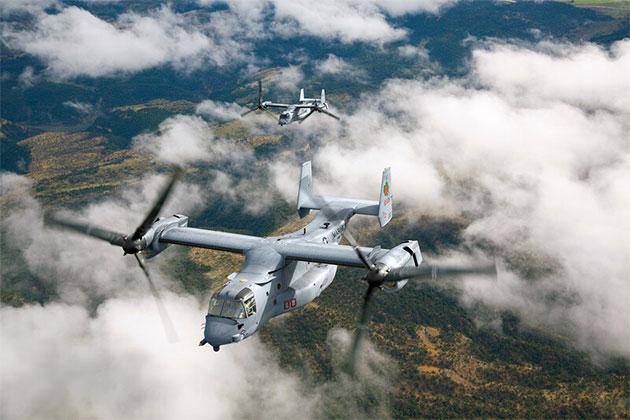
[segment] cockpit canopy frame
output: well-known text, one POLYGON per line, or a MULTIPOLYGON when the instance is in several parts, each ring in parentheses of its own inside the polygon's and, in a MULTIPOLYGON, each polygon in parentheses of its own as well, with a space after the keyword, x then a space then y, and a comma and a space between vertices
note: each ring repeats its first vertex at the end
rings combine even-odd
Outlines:
POLYGON ((255 315, 256 311, 255 293, 250 288, 244 288, 233 298, 221 293, 221 291, 214 294, 210 300, 209 304, 208 315, 233 319, 244 319, 255 315))

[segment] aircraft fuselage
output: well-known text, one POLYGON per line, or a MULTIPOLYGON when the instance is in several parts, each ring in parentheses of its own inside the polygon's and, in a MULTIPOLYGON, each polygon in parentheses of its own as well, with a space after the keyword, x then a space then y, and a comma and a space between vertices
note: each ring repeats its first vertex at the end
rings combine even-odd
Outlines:
MULTIPOLYGON (((222 345, 241 341, 253 334, 271 318, 297 309, 313 301, 332 283, 338 267, 333 265, 299 261, 287 261, 272 248, 262 245, 245 253, 245 262, 241 271, 231 274, 223 287, 211 299, 204 331, 204 338, 200 344, 210 343, 216 351, 222 345)), ((320 212, 305 228, 287 235, 268 239, 282 243, 277 245, 290 247, 292 243, 338 243, 351 213, 343 214, 336 220, 330 220, 320 212)))
POLYGON ((282 126, 295 122, 301 121, 307 118, 314 110, 307 108, 299 108, 295 105, 317 105, 317 101, 304 101, 299 104, 289 105, 289 107, 285 110, 280 113, 278 119, 278 124, 282 126))

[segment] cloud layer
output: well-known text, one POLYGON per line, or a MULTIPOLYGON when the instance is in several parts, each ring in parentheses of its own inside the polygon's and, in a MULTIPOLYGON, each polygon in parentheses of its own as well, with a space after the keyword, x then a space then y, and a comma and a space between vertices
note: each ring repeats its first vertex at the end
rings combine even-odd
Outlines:
MULTIPOLYGON (((231 9, 237 14, 252 17, 252 9, 258 10, 257 19, 266 11, 270 11, 273 20, 270 28, 278 34, 288 36, 297 36, 305 34, 318 37, 338 40, 345 43, 362 42, 381 44, 406 37, 406 29, 396 27, 389 22, 388 17, 399 16, 406 14, 423 12, 436 13, 442 8, 455 2, 455 0, 414 0, 410 1, 388 0, 372 0, 368 1, 348 0, 337 1, 333 0, 327 0, 319 1, 316 6, 311 2, 304 0, 268 0, 262 3, 256 1, 257 7, 253 7, 251 2, 230 3, 231 9)), ((197 2, 201 3, 218 3, 213 0, 197 2)))
POLYGON ((232 60, 237 61, 241 60, 242 48, 234 38, 233 26, 228 18, 201 24, 193 16, 173 12, 166 6, 143 15, 135 13, 126 13, 118 16, 114 22, 106 21, 79 7, 72 6, 63 8, 56 14, 37 13, 34 27, 29 30, 8 30, 5 35, 10 46, 35 56, 46 64, 49 75, 62 79, 80 76, 98 77, 137 72, 149 68, 168 64, 180 70, 187 71, 197 68, 203 64, 225 66, 232 60))
MULTIPOLYGON (((207 13, 202 10, 185 13, 174 12, 167 6, 144 13, 124 13, 111 20, 106 20, 83 8, 72 6, 67 7, 55 0, 30 0, 24 3, 11 0, 2 5, 6 13, 30 13, 34 18, 32 27, 26 29, 18 25, 7 25, 3 34, 8 46, 25 52, 40 59, 45 65, 47 74, 53 78, 66 79, 80 76, 99 77, 132 73, 159 66, 169 65, 181 71, 189 71, 204 66, 232 66, 248 61, 256 66, 256 59, 253 55, 253 42, 265 40, 271 35, 286 37, 308 35, 329 40, 338 40, 344 43, 361 42, 381 44, 404 38, 407 33, 406 29, 393 26, 388 18, 411 13, 429 12, 434 13, 456 0, 375 1, 333 0, 320 1, 315 8, 311 2, 303 1, 268 0, 264 2, 228 2, 228 9, 207 13), (57 9, 48 13, 47 8, 57 9)), ((196 2, 202 6, 214 5, 222 2, 212 0, 196 2)), ((295 68, 290 68, 293 79, 300 78, 295 68)))
MULTIPOLYGON (((490 247, 508 261, 513 272, 498 282, 463 282, 464 302, 482 301, 498 309, 515 311, 531 326, 554 330, 594 353, 630 356, 628 336, 630 288, 627 275, 630 270, 630 244, 627 239, 630 228, 630 79, 630 40, 623 40, 606 50, 590 44, 584 46, 543 43, 529 47, 487 42, 473 52, 470 74, 464 79, 390 80, 378 94, 363 96, 361 110, 344 117, 344 127, 325 134, 328 142, 314 154, 315 184, 324 192, 356 197, 376 198, 382 167, 392 166, 395 197, 416 215, 463 218, 470 223, 465 235, 468 245, 490 247)), ((284 160, 274 165, 279 187, 288 201, 294 200, 294 192, 282 184, 297 163, 284 160)))
MULTIPOLYGON (((123 257, 121 250, 106 243, 82 236, 45 227, 43 223, 43 209, 31 195, 32 182, 26 177, 4 172, 0 179, 2 187, 2 207, 3 215, 0 226, 9 246, 22 251, 29 270, 55 289, 61 300, 67 303, 89 305, 105 297, 134 295, 147 292, 146 281, 132 259, 123 257)), ((139 224, 165 182, 167 177, 149 174, 137 184, 123 189, 119 196, 92 204, 78 212, 66 212, 65 217, 72 217, 128 235, 139 224)), ((203 195, 197 186, 181 182, 174 192, 172 198, 163 210, 163 214, 189 212, 203 203, 203 195)), ((159 284, 174 286, 160 275, 159 267, 168 261, 169 253, 165 252, 164 257, 151 262, 150 266, 159 284)))
MULTIPOLYGON (((111 418, 231 418, 256 417, 290 418, 299 412, 304 417, 315 418, 338 412, 358 417, 387 416, 391 361, 368 347, 358 378, 352 379, 340 369, 346 359, 350 341, 348 332, 337 330, 331 333, 328 344, 335 363, 333 379, 316 386, 308 385, 297 376, 282 369, 268 350, 254 337, 238 345, 224 347, 218 354, 196 344, 202 336, 202 324, 207 303, 182 292, 160 270, 160 265, 170 263, 169 251, 148 263, 179 335, 179 343, 167 344, 155 303, 149 294, 140 270, 128 256, 127 265, 119 249, 82 236, 45 228, 40 206, 30 195, 31 182, 26 177, 4 173, 2 177, 2 232, 6 246, 22 249, 28 269, 53 286, 59 294, 57 299, 44 305, 4 306, 0 308, 0 383, 4 392, 0 393, 0 416, 10 418, 55 418, 78 417, 111 418), (378 402, 365 409, 360 403, 365 395, 378 396, 378 402)), ((92 205, 74 216, 122 232, 128 232, 163 183, 163 177, 152 176, 142 181, 142 186, 123 189, 121 197, 92 205)), ((185 184, 177 186, 173 201, 179 211, 186 211, 199 204, 198 188, 185 184)), ((163 213, 173 212, 168 204, 163 213)))
POLYGON ((181 342, 168 345, 160 327, 154 303, 147 297, 108 300, 93 318, 83 307, 56 303, 42 307, 0 308, 2 351, 1 360, 3 389, 12 391, 2 393, 2 415, 11 418, 57 418, 80 417, 109 418, 231 418, 253 415, 287 418, 298 411, 304 414, 312 413, 317 398, 304 392, 296 377, 283 372, 256 338, 217 353, 195 346, 203 333, 198 327, 203 318, 203 310, 192 297, 167 295, 166 303, 173 315, 181 342))

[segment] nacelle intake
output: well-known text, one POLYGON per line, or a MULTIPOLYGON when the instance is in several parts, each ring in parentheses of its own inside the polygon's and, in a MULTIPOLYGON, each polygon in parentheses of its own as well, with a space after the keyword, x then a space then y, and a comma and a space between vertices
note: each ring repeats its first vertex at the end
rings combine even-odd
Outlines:
POLYGON ((160 242, 159 239, 163 232, 169 229, 177 227, 187 227, 188 223, 188 217, 183 215, 176 215, 160 218, 157 219, 143 237, 143 242, 145 246, 144 250, 146 258, 152 258, 166 249, 171 244, 160 242))

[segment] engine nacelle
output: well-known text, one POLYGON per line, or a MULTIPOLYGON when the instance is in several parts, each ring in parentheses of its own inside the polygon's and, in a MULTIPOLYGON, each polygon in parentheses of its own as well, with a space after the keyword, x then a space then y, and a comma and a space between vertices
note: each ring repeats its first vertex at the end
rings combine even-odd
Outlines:
POLYGON ((176 227, 186 227, 188 223, 188 217, 183 215, 178 214, 168 217, 158 218, 149 229, 143 237, 143 240, 146 245, 144 250, 146 258, 152 258, 166 249, 170 244, 160 242, 159 239, 162 233, 166 230, 176 227))
MULTIPOLYGON (((422 256, 417 241, 407 241, 391 249, 381 256, 377 258, 376 263, 378 265, 382 264, 387 266, 390 269, 398 268, 406 266, 419 266, 422 261, 422 256)), ((387 282, 383 283, 382 288, 383 291, 390 293, 398 292, 407 284, 408 280, 403 280, 396 282, 387 282)))
POLYGON ((407 284, 408 280, 401 280, 403 281, 393 282, 386 282, 382 284, 381 288, 384 292, 391 293, 395 293, 399 291, 407 284))

